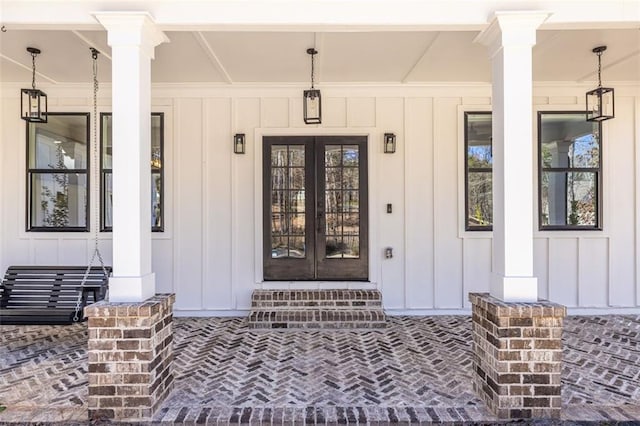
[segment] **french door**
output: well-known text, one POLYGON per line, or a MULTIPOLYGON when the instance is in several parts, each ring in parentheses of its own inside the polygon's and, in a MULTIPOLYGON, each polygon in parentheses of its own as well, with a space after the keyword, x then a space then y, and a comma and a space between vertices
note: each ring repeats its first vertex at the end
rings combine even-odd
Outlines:
POLYGON ((263 259, 265 280, 349 280, 366 281, 368 277, 368 207, 367 176, 367 136, 288 136, 284 137, 263 137, 263 259))

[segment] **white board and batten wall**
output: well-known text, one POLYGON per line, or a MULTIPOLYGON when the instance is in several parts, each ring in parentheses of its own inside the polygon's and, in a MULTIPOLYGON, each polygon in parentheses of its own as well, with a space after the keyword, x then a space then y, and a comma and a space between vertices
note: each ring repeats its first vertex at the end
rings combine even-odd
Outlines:
MULTIPOLYGON (((309 127, 302 120, 302 88, 280 87, 206 87, 153 86, 153 111, 165 113, 165 232, 153 234, 153 264, 158 292, 176 292, 176 315, 243 315, 249 310, 251 292, 257 288, 328 288, 339 284, 353 288, 379 288, 383 293, 384 307, 391 314, 469 313, 468 291, 488 291, 491 271, 491 232, 464 232, 464 165, 463 112, 490 110, 490 86, 469 84, 452 86, 323 87, 323 124, 309 127), (262 283, 261 139, 265 135, 360 135, 369 136, 370 283, 262 283), (382 136, 387 131, 397 135, 397 153, 383 154, 382 136), (244 155, 233 154, 232 135, 245 132, 248 146, 244 155), (394 258, 384 259, 384 247, 393 247, 394 258), (386 203, 393 204, 393 214, 386 214, 386 203)), ((603 231, 534 231, 535 274, 538 278, 540 296, 568 306, 574 312, 639 312, 640 306, 640 87, 625 85, 616 88, 616 118, 603 124, 603 231)), ((25 231, 25 124, 18 118, 19 98, 3 90, 1 115, 0 167, 1 225, 0 267, 16 264, 87 264, 93 248, 93 233, 38 233, 25 231)), ((534 111, 582 110, 585 87, 549 86, 534 87, 534 111)), ((49 111, 91 112, 91 88, 74 87, 49 89, 49 111)), ((107 262, 111 261, 111 234, 100 233, 100 247, 107 262)), ((101 93, 99 111, 110 112, 108 88, 101 93)), ((98 206, 92 191, 92 209, 98 206)), ((532 151, 538 136, 533 132, 532 151)))

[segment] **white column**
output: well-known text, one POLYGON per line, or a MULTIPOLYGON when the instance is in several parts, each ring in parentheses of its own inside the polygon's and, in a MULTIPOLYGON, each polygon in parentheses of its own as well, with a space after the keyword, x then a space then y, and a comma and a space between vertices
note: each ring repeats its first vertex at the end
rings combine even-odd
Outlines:
POLYGON ((537 278, 533 276, 533 200, 535 195, 533 181, 534 148, 532 129, 532 48, 536 40, 536 30, 549 14, 541 12, 496 12, 493 22, 475 39, 489 48, 492 64, 493 196, 493 274, 491 286, 491 295, 501 300, 509 302, 524 301, 537 301, 537 278))
POLYGON ((150 68, 155 46, 169 39, 157 28, 148 14, 140 12, 102 12, 94 14, 96 18, 108 31, 108 43, 112 49, 113 172, 113 275, 109 283, 109 302, 141 302, 155 295, 155 277, 151 267, 151 186, 150 155, 151 74, 150 68))

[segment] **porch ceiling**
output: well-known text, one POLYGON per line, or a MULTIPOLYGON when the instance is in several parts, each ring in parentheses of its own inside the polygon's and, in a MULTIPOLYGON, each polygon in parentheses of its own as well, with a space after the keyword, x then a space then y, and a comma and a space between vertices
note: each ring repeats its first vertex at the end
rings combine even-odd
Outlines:
MULTIPOLYGON (((152 80, 156 83, 241 83, 308 84, 310 76, 310 61, 305 49, 315 45, 319 52, 316 58, 316 79, 320 87, 325 83, 393 83, 490 82, 490 64, 485 47, 473 42, 479 31, 384 31, 374 32, 166 31, 170 43, 160 45, 156 50, 156 58, 152 64, 152 80)), ((596 58, 590 49, 603 44, 609 47, 602 58, 604 82, 640 81, 640 31, 636 29, 596 29, 592 30, 539 30, 537 43, 533 53, 533 81, 591 82, 595 80, 596 58)), ((111 81, 110 52, 105 31, 36 30, 10 29, 0 35, 0 77, 2 82, 28 83, 31 79, 31 58, 24 48, 31 46, 41 49, 43 53, 37 57, 38 83, 85 83, 91 80, 91 60, 88 46, 94 46, 102 52, 99 80, 103 82, 111 81)))

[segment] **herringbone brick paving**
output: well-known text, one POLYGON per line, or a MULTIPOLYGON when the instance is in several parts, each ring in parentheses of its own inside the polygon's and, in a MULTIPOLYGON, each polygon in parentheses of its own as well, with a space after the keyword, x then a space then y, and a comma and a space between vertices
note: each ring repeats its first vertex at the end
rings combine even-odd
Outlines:
MULTIPOLYGON (((495 419, 471 390, 470 318, 462 316, 436 317, 389 317, 387 329, 372 331, 250 331, 244 318, 175 318, 175 389, 155 416, 155 423, 264 424, 414 422, 495 423, 495 419)), ((0 405, 8 408, 0 414, 0 422, 50 422, 87 423, 86 324, 68 326, 2 326, 0 336, 0 405)), ((640 316, 601 316, 597 317, 568 317, 565 322, 563 380, 563 417, 566 421, 627 422, 640 424, 640 316)))

